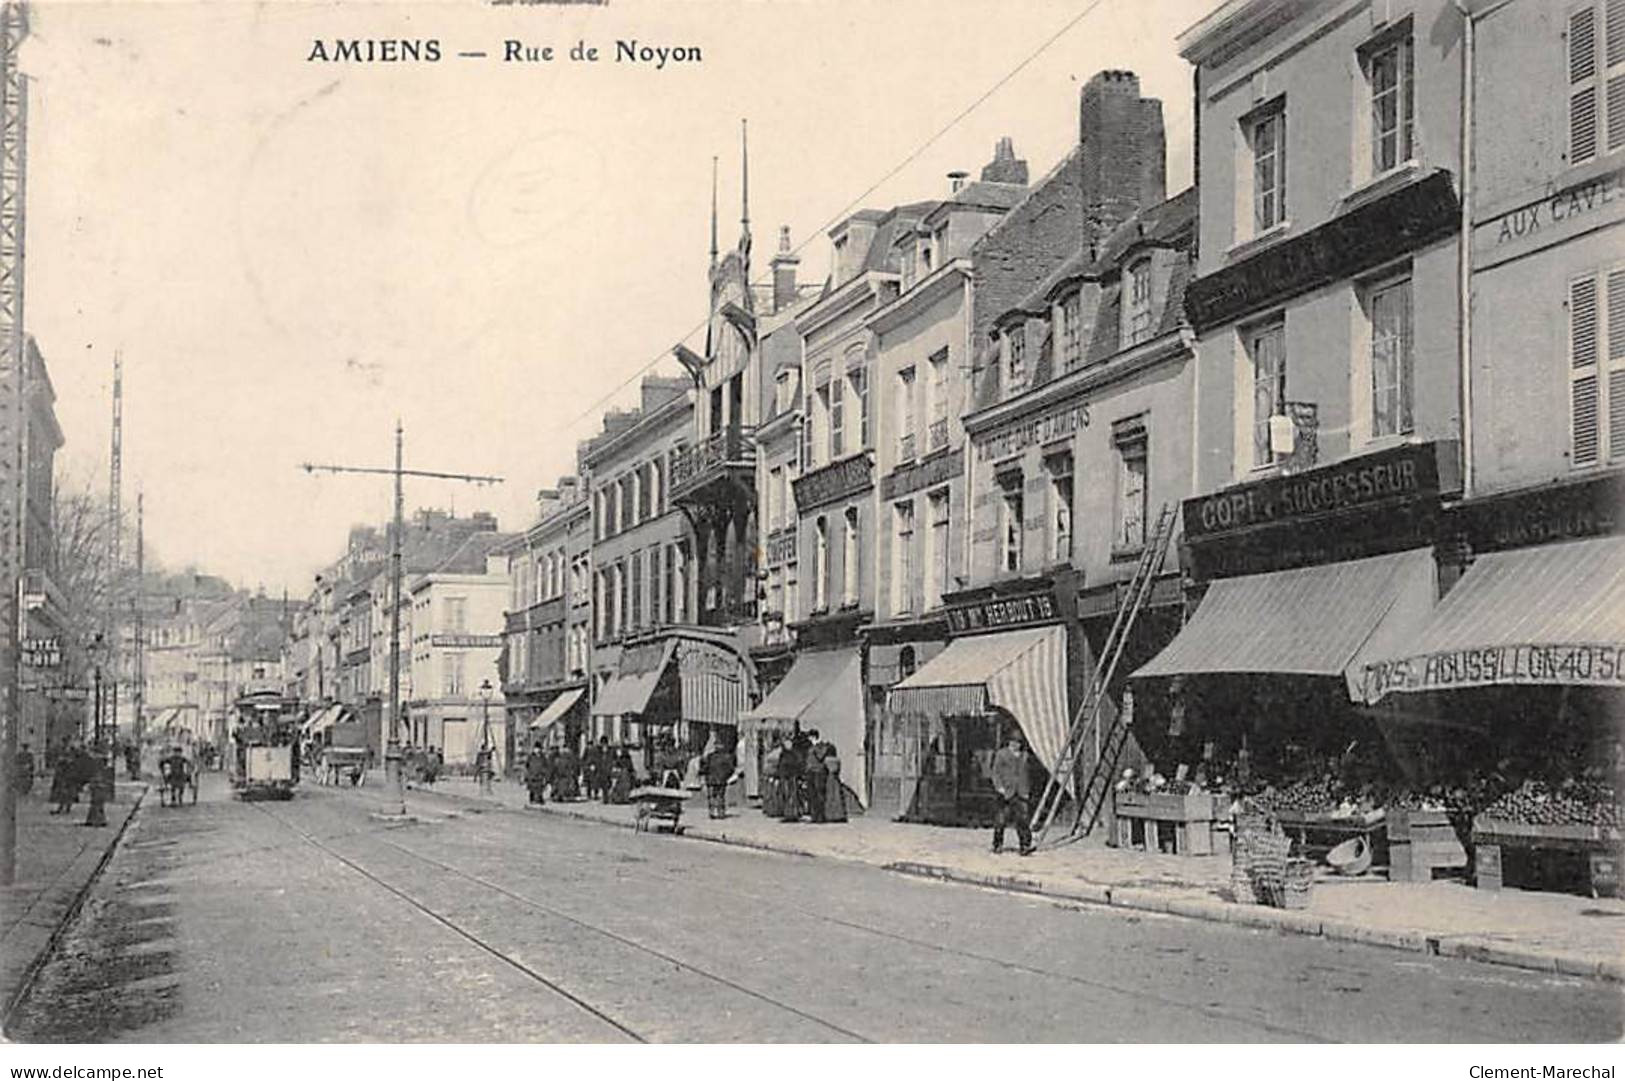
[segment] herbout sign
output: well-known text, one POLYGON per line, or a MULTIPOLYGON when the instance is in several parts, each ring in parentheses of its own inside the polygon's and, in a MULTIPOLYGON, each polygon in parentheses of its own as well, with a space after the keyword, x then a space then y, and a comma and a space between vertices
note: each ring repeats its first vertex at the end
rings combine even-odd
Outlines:
POLYGON ((947 612, 950 633, 957 634, 1012 627, 1054 620, 1060 615, 1052 594, 1047 591, 1016 596, 995 598, 949 608, 947 612))

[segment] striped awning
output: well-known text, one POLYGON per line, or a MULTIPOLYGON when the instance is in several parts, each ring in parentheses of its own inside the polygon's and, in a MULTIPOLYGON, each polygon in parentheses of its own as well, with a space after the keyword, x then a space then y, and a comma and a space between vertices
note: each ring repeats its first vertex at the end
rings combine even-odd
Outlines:
POLYGON ((1047 765, 1058 760, 1067 735, 1066 668, 1065 630, 1058 625, 957 638, 915 673, 895 686, 888 696, 888 709, 893 715, 931 717, 982 714, 995 707, 1009 712, 1020 726, 1036 756, 1047 765))
POLYGON ((150 730, 156 732, 163 732, 178 721, 182 709, 175 707, 168 707, 159 712, 146 726, 150 730))
POLYGON ((610 717, 628 714, 641 714, 646 710, 650 699, 673 654, 675 641, 667 638, 663 642, 623 648, 620 669, 600 693, 592 708, 593 715, 610 717))
POLYGON ((866 756, 863 752, 867 724, 860 652, 855 648, 810 652, 798 656, 788 674, 756 709, 739 713, 740 724, 799 723, 803 731, 818 731, 821 737, 832 743, 841 757, 844 781, 863 802, 867 800, 866 756))
POLYGON ((1496 685, 1550 685, 1625 686, 1625 537, 1608 537, 1486 554, 1479 557, 1428 618, 1406 639, 1371 655, 1362 672, 1364 699, 1372 704, 1388 694, 1496 685))
POLYGON ((1432 610, 1437 594, 1436 567, 1431 549, 1414 549, 1407 552, 1213 582, 1190 621, 1164 650, 1132 675, 1139 678, 1213 674, 1259 673, 1344 677, 1351 698, 1359 700, 1365 657, 1374 656, 1413 633, 1432 610))
POLYGON ((343 705, 334 705, 326 708, 313 715, 306 723, 305 730, 306 734, 311 736, 318 735, 335 725, 339 720, 345 708, 343 705))
POLYGON ((680 688, 680 714, 685 721, 699 723, 733 726, 737 724, 740 712, 750 707, 749 676, 741 655, 719 643, 681 637, 675 646, 680 688))
POLYGON ((544 730, 564 719, 569 710, 578 702, 585 693, 584 687, 561 692, 539 714, 528 726, 533 731, 544 730))

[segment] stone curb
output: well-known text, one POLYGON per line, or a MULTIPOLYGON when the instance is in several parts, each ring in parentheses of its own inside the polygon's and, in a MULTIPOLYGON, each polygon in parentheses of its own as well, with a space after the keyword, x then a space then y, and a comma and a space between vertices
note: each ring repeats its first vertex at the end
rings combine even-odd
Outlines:
MULTIPOLYGON (((784 844, 758 841, 687 825, 681 836, 709 842, 800 857, 859 864, 910 876, 1133 911, 1153 913, 1438 956, 1533 971, 1570 975, 1625 984, 1625 963, 1537 950, 1473 937, 1362 925, 1297 910, 1286 910, 1192 897, 1172 896, 1147 888, 1078 883, 1059 888, 1025 876, 987 874, 916 861, 885 862, 808 851, 784 844)), ((633 824, 550 803, 538 811, 607 826, 631 829, 633 824)), ((499 802, 478 796, 446 792, 452 798, 489 803, 499 802)))
MULTIPOLYGON (((110 840, 99 853, 93 846, 81 853, 70 866, 71 879, 79 884, 72 886, 72 897, 54 921, 26 921, 30 927, 47 933, 0 1010, 0 1028, 8 1024, 13 1013, 26 998, 41 972, 81 910, 92 889, 119 848, 151 786, 143 784, 130 803, 126 812, 110 840), (81 864, 91 864, 87 871, 82 869, 81 864)), ((111 801, 107 806, 119 806, 111 801)))

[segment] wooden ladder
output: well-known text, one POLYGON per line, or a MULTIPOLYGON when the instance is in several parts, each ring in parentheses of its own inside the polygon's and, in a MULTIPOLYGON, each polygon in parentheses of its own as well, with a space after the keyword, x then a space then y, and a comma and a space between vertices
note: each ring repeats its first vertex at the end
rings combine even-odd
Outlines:
POLYGON ((1143 548, 1123 602, 1118 607, 1091 684, 1072 721, 1065 744, 1051 770, 1050 778, 1035 808, 1031 825, 1038 842, 1042 845, 1073 782, 1086 748, 1095 747, 1094 764, 1087 785, 1075 795, 1077 814, 1066 836, 1055 843, 1059 844, 1088 834, 1097 822, 1130 729, 1129 719, 1120 712, 1103 738, 1100 733, 1102 706, 1136 619, 1149 600, 1174 531, 1177 507, 1166 503, 1161 507, 1150 541, 1143 548))

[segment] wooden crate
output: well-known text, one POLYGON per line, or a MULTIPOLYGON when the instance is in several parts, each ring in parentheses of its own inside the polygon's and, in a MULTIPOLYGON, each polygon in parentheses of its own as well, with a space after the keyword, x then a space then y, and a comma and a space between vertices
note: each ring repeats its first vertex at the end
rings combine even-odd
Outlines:
POLYGON ((1619 896, 1621 881, 1620 865, 1625 856, 1625 837, 1618 828, 1583 825, 1535 825, 1480 816, 1474 821, 1472 836, 1476 869, 1476 886, 1497 891, 1504 885, 1503 848, 1526 849, 1573 853, 1585 857, 1589 887, 1596 895, 1619 896))
POLYGON ((1387 812, 1390 878, 1395 881, 1427 882, 1432 880, 1436 869, 1466 868, 1468 860, 1467 854, 1444 812, 1398 809, 1387 812))
POLYGON ((1222 799, 1207 793, 1193 792, 1182 795, 1159 793, 1118 792, 1114 797, 1115 843, 1122 848, 1144 848, 1148 851, 1160 851, 1159 838, 1165 827, 1172 830, 1175 854, 1195 856, 1213 855, 1213 822, 1225 816, 1222 799))

